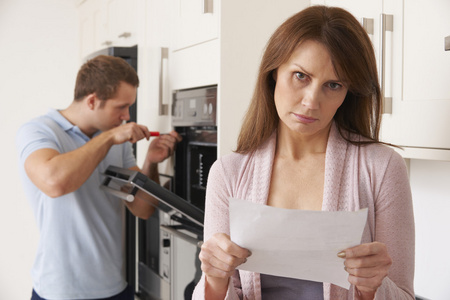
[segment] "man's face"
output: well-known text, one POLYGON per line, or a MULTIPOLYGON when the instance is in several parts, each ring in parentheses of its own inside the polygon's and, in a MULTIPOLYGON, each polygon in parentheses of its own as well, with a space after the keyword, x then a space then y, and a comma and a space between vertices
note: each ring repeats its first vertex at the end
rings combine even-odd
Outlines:
POLYGON ((121 82, 118 88, 116 95, 112 98, 103 101, 99 99, 96 105, 96 115, 97 119, 96 121, 98 130, 105 131, 121 125, 124 121, 128 121, 130 118, 129 109, 131 105, 133 105, 136 100, 136 87, 124 82, 121 82))

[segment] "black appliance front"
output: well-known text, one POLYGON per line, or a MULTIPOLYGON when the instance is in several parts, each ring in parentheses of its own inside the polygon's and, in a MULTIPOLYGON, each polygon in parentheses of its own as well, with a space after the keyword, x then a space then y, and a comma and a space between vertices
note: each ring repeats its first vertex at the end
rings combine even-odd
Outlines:
POLYGON ((217 158, 217 130, 215 127, 203 126, 193 126, 191 127, 175 127, 175 129, 183 138, 182 144, 178 148, 176 152, 175 165, 175 193, 179 195, 186 200, 204 211, 205 205, 206 185, 210 168, 217 158))
MULTIPOLYGON (((198 257, 199 252, 198 241, 203 241, 203 231, 191 226, 182 216, 159 211, 146 221, 139 220, 139 259, 138 263, 139 273, 139 295, 141 299, 146 300, 154 299, 171 300, 191 299, 192 292, 201 275, 200 264, 198 257)), ((161 175, 161 183, 167 188, 186 201, 204 212, 205 203, 206 185, 210 167, 217 158, 217 137, 216 112, 217 86, 209 86, 200 88, 178 91, 173 94, 172 121, 173 128, 184 138, 178 145, 175 154, 174 172, 173 176, 161 175)))
POLYGON ((209 171, 211 166, 217 158, 217 134, 216 117, 217 95, 217 86, 209 86, 201 88, 178 91, 174 93, 173 104, 172 123, 175 129, 184 138, 177 149, 175 159, 175 193, 186 199, 204 211, 206 186, 209 171))

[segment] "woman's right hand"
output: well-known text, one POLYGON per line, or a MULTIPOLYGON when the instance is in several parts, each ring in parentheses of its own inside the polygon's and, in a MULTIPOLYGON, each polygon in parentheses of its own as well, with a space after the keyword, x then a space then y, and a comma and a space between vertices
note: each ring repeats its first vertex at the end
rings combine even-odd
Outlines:
POLYGON ((233 275, 236 268, 238 266, 245 262, 250 255, 250 251, 237 245, 231 241, 229 235, 222 233, 216 233, 202 245, 199 257, 201 264, 201 268, 206 276, 207 286, 206 291, 209 295, 221 298, 225 297, 228 285, 229 278, 233 275))

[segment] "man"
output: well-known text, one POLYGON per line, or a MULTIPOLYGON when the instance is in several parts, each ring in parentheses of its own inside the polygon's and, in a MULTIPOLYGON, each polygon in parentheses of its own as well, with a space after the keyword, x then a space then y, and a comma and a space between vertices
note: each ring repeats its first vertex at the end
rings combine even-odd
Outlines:
POLYGON ((170 156, 181 138, 175 131, 151 141, 142 169, 137 168, 130 144, 150 136, 148 127, 131 122, 123 125, 129 118, 129 108, 135 101, 139 81, 136 72, 123 59, 109 56, 98 56, 82 65, 76 80, 74 100, 65 110, 51 110, 45 115, 32 120, 19 129, 17 139, 23 183, 40 231, 40 240, 36 257, 32 270, 33 286, 33 299, 134 299, 133 291, 123 277, 124 257, 122 243, 123 231, 123 204, 136 216, 145 219, 151 215, 154 209, 149 196, 141 191, 131 203, 120 200, 98 189, 104 178, 102 173, 110 164, 139 171, 158 182, 158 163, 170 156))

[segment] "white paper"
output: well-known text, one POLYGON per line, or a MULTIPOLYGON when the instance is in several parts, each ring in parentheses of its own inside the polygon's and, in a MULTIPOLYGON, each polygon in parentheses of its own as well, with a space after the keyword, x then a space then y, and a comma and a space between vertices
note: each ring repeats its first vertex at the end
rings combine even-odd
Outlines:
POLYGON ((239 266, 238 269, 273 275, 330 283, 349 289, 348 274, 344 269, 344 260, 336 255, 341 251, 360 244, 367 217, 367 208, 355 212, 339 211, 335 212, 321 211, 310 211, 276 208, 237 199, 230 199, 230 234, 231 240, 242 247, 249 249, 252 253, 247 262, 239 266))

